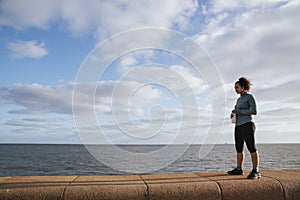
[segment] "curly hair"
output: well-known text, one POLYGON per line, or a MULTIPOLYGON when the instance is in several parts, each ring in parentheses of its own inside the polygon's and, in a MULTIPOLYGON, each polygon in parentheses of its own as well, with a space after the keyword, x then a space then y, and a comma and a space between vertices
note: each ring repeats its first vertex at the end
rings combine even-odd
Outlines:
POLYGON ((247 91, 249 91, 251 87, 251 83, 250 80, 244 77, 242 77, 237 80, 235 84, 238 84, 247 91))

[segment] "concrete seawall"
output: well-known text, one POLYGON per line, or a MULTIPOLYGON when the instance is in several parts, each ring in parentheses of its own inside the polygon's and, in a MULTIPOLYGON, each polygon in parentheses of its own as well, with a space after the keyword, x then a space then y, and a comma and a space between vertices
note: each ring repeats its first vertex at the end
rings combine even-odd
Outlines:
POLYGON ((54 200, 74 200, 85 199, 98 200, 111 199, 115 200, 130 199, 173 199, 171 200, 184 199, 225 200, 239 199, 248 200, 300 200, 300 168, 293 170, 284 170, 262 171, 262 178, 257 180, 246 180, 247 172, 242 176, 230 176, 223 172, 184 174, 160 174, 138 175, 110 176, 35 176, 13 177, 0 177, 0 200, 16 200, 20 199, 37 200, 49 199, 54 200))

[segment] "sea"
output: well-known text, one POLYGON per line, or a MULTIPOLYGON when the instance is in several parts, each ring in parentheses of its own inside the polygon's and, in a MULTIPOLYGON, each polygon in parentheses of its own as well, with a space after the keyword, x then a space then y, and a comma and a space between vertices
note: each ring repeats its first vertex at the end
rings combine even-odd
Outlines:
MULTIPOLYGON (((132 174, 132 172, 124 171, 116 169, 103 163, 97 159, 88 151, 84 145, 46 144, 0 144, 0 176, 24 176, 75 175, 117 175, 132 174)), ((199 151, 202 145, 192 145, 181 155, 173 162, 163 167, 151 172, 155 174, 168 173, 184 173, 207 172, 218 172, 231 170, 236 164, 236 156, 235 149, 233 144, 216 144, 205 157, 199 158, 199 151)), ((300 169, 300 143, 296 144, 257 144, 260 157, 260 170, 300 169)), ((129 152, 154 152, 164 147, 163 145, 120 145, 119 147, 129 152)), ((250 171, 252 167, 250 154, 245 148, 245 156, 244 169, 250 171)), ((128 158, 126 162, 122 162, 122 166, 126 169, 126 166, 134 166, 139 161, 133 158, 128 158)), ((164 159, 156 159, 153 164, 163 166, 164 159)), ((118 163, 122 155, 114 155, 112 162, 118 163)), ((109 149, 109 146, 99 146, 99 149, 109 149)), ((161 158, 165 158, 162 154, 161 158)))

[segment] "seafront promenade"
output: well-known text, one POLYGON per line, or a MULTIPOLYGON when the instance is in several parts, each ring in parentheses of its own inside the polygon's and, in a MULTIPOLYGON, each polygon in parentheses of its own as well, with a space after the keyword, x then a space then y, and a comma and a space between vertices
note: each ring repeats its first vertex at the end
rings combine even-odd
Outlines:
POLYGON ((262 178, 257 180, 247 180, 248 171, 242 176, 230 176, 223 172, 196 173, 190 174, 155 174, 111 176, 30 176, 0 177, 0 200, 16 200, 20 199, 37 200, 49 199, 54 200, 75 200, 84 199, 103 200, 107 199, 118 200, 126 199, 130 200, 135 199, 142 199, 146 200, 153 199, 165 199, 176 200, 187 199, 220 200, 231 200, 235 199, 252 200, 300 200, 300 169, 292 170, 278 170, 262 171, 262 178))

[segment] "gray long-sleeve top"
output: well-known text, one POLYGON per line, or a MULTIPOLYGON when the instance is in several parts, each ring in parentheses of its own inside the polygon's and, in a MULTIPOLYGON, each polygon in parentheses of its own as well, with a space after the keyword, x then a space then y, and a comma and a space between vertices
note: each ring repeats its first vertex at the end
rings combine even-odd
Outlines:
POLYGON ((238 126, 252 121, 252 115, 256 115, 257 113, 256 101, 252 95, 248 93, 245 93, 239 97, 235 106, 236 114, 236 126, 238 126))

